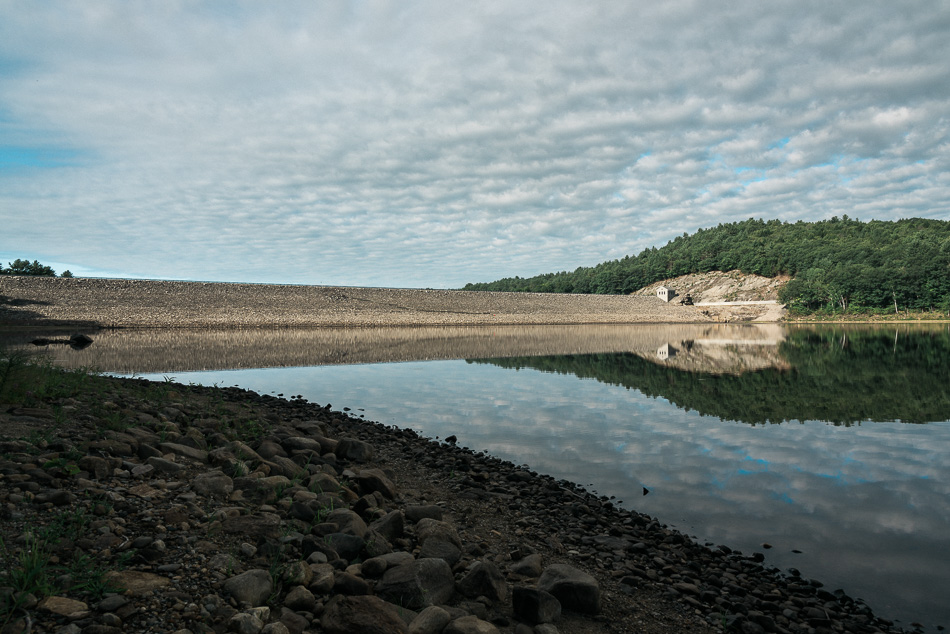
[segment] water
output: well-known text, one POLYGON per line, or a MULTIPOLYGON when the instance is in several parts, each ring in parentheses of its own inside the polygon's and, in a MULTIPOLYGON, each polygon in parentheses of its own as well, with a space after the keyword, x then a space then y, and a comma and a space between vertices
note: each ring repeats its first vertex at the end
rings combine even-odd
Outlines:
MULTIPOLYGON (((578 483, 709 543, 765 553, 767 564, 801 569, 802 574, 866 600, 878 615, 902 621, 950 625, 950 611, 944 599, 950 586, 950 339, 946 325, 932 328, 830 329, 630 327, 508 330, 413 331, 414 335, 375 332, 298 335, 285 343, 290 358, 318 354, 338 363, 349 355, 357 364, 231 370, 179 371, 209 363, 180 352, 202 348, 193 342, 149 344, 167 352, 166 370, 144 374, 148 378, 244 387, 263 393, 298 395, 384 423, 411 428, 429 437, 457 436, 461 444, 578 483), (411 358, 410 347, 437 361, 367 362, 411 358), (452 359, 477 351, 480 358, 452 359), (572 354, 551 355, 559 348, 572 354)), ((221 343, 237 366, 243 349, 252 358, 259 338, 243 346, 221 343)), ((125 357, 146 366, 155 363, 140 344, 125 357)), ((100 339, 100 360, 122 348, 100 339)))

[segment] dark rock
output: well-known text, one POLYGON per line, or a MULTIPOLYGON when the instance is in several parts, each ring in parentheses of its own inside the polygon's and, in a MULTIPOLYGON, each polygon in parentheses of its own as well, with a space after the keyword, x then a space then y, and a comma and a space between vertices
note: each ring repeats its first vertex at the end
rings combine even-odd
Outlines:
POLYGON ((443 634, 499 634, 499 630, 491 623, 478 618, 478 617, 471 615, 454 620, 443 630, 443 634))
POLYGON ((493 563, 481 561, 475 563, 457 584, 458 591, 466 597, 473 598, 484 596, 496 602, 506 600, 508 588, 503 575, 493 563))
POLYGON ((389 568, 375 587, 376 594, 388 601, 414 609, 446 603, 454 592, 455 581, 449 564, 441 559, 426 558, 389 568))
POLYGON ((366 463, 371 461, 375 456, 375 450, 373 446, 366 442, 357 439, 349 438, 344 438, 339 440, 335 453, 338 458, 349 460, 360 463, 366 463))
POLYGON ((362 518, 354 512, 347 509, 338 509, 328 514, 325 520, 328 523, 337 525, 337 532, 356 536, 361 538, 365 537, 368 532, 368 528, 362 518))
POLYGON ((202 463, 208 463, 208 452, 203 450, 176 443, 170 443, 166 442, 159 444, 159 448, 166 453, 170 453, 191 460, 202 463))
POLYGON ((515 586, 512 591, 512 605, 515 618, 532 624, 549 623, 559 618, 561 613, 561 604, 554 596, 549 593, 539 589, 522 586, 515 586))
POLYGON ((408 628, 400 616, 398 607, 374 596, 352 596, 336 595, 326 606, 321 621, 322 629, 329 634, 408 634, 408 628))
POLYGON ((512 572, 527 577, 536 577, 540 576, 543 570, 543 562, 540 554, 531 554, 512 564, 510 568, 512 572))
POLYGON ((410 505, 403 509, 406 517, 411 523, 416 523, 425 518, 443 521, 443 509, 436 505, 410 505))
POLYGON ((273 582, 269 572, 261 569, 253 569, 226 580, 223 585, 224 591, 240 602, 246 603, 252 606, 264 605, 273 590, 273 582))
POLYGON ((369 527, 373 531, 377 532, 391 542, 400 537, 404 534, 404 524, 405 518, 404 513, 400 510, 394 510, 381 518, 372 522, 369 527))
POLYGON ((352 561, 358 557, 365 546, 364 538, 344 533, 332 533, 325 536, 325 544, 335 551, 340 557, 348 562, 352 561))
POLYGON ((565 564, 553 564, 544 570, 538 582, 539 589, 546 591, 559 600, 563 608, 587 614, 597 614, 600 609, 601 595, 599 585, 595 579, 583 571, 565 564))
POLYGON ((220 499, 226 498, 233 490, 233 483, 232 479, 220 471, 211 471, 197 475, 192 481, 192 489, 200 495, 207 497, 212 497, 220 499))
POLYGON ((420 612, 411 622, 409 626, 409 634, 440 634, 451 621, 451 616, 446 610, 438 606, 429 606, 420 612))
POLYGON ((377 492, 389 499, 395 498, 397 490, 395 484, 379 469, 363 469, 358 475, 357 480, 360 490, 363 494, 377 492))
POLYGON ((347 572, 336 572, 334 578, 333 592, 339 594, 350 595, 350 596, 370 594, 370 589, 367 581, 347 572))
POLYGON ((229 518, 222 523, 222 527, 225 532, 243 535, 248 537, 265 538, 275 538, 279 536, 280 532, 281 521, 278 515, 270 513, 263 513, 258 515, 240 516, 229 518))

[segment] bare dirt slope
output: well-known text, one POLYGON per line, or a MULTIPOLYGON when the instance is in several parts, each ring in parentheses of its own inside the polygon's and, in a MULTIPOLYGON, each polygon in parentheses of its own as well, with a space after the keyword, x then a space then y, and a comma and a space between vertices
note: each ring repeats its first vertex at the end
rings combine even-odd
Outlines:
POLYGON ((698 310, 639 295, 572 295, 568 294, 471 292, 449 290, 334 287, 141 280, 70 279, 3 275, 0 279, 0 326, 53 326, 203 328, 229 327, 387 326, 624 323, 674 323, 715 321, 698 310))
POLYGON ((713 271, 676 277, 652 284, 634 293, 643 296, 656 295, 656 290, 662 285, 675 290, 677 297, 670 303, 677 303, 689 294, 698 308, 716 321, 781 321, 785 316, 785 310, 778 300, 778 293, 791 278, 787 275, 770 278, 734 270, 727 272, 713 271), (775 302, 772 304, 739 304, 742 302, 775 302))

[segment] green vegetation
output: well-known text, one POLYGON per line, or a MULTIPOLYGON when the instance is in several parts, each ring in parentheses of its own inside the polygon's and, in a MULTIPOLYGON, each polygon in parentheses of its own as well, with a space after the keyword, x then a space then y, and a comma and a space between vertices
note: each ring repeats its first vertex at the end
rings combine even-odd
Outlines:
POLYGON ((94 381, 98 374, 88 369, 66 370, 56 367, 47 358, 34 358, 27 353, 19 350, 8 350, 0 348, 0 402, 28 406, 34 406, 50 399, 70 397, 82 391, 94 390, 98 388, 94 381))
POLYGON ((683 409, 755 425, 800 420, 819 420, 845 426, 866 421, 896 421, 919 423, 950 420, 950 330, 905 333, 885 328, 869 330, 818 328, 793 331, 779 349, 792 369, 750 372, 739 375, 690 372, 661 365, 631 353, 473 360, 513 369, 529 368, 587 378, 636 390, 654 398, 663 398, 683 409))
MULTIPOLYGON (((0 275, 14 275, 33 276, 56 277, 56 273, 51 267, 43 265, 36 260, 30 262, 27 260, 17 259, 12 262, 8 262, 8 268, 4 269, 0 264, 0 275)), ((60 277, 69 278, 74 277, 70 270, 65 270, 60 277)))
POLYGON ((692 273, 736 270, 771 277, 784 273, 795 278, 785 286, 779 298, 795 311, 808 312, 824 308, 842 311, 858 307, 878 309, 950 312, 950 222, 925 219, 862 222, 844 217, 814 223, 749 220, 700 230, 691 235, 684 234, 661 248, 646 249, 640 254, 569 272, 552 273, 529 278, 507 278, 489 283, 467 284, 465 290, 617 294, 627 294, 664 279, 692 273))

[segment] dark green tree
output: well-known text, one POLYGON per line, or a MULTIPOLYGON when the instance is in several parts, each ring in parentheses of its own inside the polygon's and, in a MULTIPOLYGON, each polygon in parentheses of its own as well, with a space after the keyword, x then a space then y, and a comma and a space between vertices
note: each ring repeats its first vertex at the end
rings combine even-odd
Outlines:
POLYGON ((43 265, 36 260, 30 262, 27 260, 18 259, 8 263, 8 268, 4 269, 0 266, 0 274, 9 275, 42 276, 55 277, 56 273, 51 267, 43 265))

